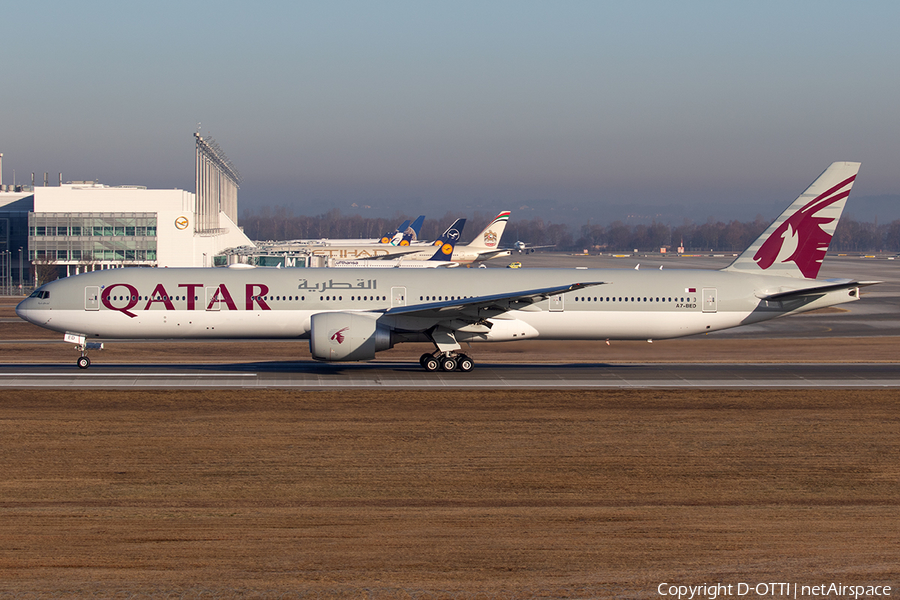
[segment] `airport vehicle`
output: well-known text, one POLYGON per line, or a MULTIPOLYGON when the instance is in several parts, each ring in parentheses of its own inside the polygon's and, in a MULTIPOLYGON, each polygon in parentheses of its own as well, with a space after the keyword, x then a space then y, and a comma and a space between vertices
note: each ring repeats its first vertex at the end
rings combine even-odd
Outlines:
POLYGON ((857 174, 859 163, 835 162, 800 195, 732 265, 720 270, 548 269, 313 269, 229 268, 207 269, 119 269, 91 272, 47 283, 16 307, 17 315, 30 322, 61 333, 82 352, 77 364, 85 369, 90 363, 86 351, 107 338, 285 338, 308 340, 313 358, 323 361, 366 361, 396 344, 409 341, 432 342, 436 350, 420 358, 425 370, 470 371, 475 363, 462 351, 461 343, 540 339, 567 340, 649 340, 673 338, 726 329, 858 300, 860 287, 874 283, 845 279, 815 279, 857 174))

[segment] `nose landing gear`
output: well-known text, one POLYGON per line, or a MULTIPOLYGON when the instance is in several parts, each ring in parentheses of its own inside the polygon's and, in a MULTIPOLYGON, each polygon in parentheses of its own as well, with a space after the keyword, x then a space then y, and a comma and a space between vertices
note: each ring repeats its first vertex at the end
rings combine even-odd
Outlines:
POLYGON ((87 354, 87 350, 102 350, 104 346, 102 342, 87 342, 85 336, 67 333, 65 337, 65 341, 75 343, 75 350, 80 352, 80 356, 76 362, 77 366, 81 369, 87 369, 92 364, 87 354))

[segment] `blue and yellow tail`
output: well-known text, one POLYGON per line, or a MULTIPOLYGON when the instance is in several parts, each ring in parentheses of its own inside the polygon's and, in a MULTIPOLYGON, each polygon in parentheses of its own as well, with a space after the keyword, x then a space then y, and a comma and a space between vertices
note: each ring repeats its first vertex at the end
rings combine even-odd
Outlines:
POLYGON ((466 222, 465 218, 455 220, 455 222, 432 244, 437 247, 434 255, 427 260, 431 261, 450 262, 456 245, 459 241, 466 222))

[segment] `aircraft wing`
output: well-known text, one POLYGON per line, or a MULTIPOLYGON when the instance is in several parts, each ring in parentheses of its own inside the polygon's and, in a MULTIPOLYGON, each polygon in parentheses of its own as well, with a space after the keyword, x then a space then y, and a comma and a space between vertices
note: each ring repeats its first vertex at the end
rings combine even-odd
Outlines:
POLYGON ((556 295, 602 284, 606 282, 585 282, 551 287, 531 289, 499 294, 438 301, 408 306, 386 308, 376 311, 388 316, 396 316, 424 318, 442 321, 453 319, 469 320, 475 322, 513 310, 524 309, 536 303, 556 295))
POLYGON ((773 301, 783 301, 819 295, 834 291, 879 284, 879 281, 832 280, 825 280, 816 285, 804 288, 766 294, 757 294, 758 299, 773 301))
POLYGON ((427 251, 433 247, 429 244, 420 244, 400 247, 395 245, 394 248, 389 254, 361 257, 354 259, 355 260, 372 260, 376 261, 381 260, 387 260, 396 259, 402 256, 420 252, 427 251))

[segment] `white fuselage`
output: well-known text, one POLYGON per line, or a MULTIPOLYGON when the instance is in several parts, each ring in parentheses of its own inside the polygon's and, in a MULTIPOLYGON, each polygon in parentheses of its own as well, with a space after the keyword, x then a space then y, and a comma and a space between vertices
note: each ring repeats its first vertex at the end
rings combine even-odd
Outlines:
POLYGON ((412 336, 427 330, 435 321, 416 316, 381 314, 386 308, 449 301, 572 283, 603 282, 581 290, 564 293, 520 310, 511 310, 487 319, 491 327, 460 324, 455 328, 457 341, 503 341, 525 339, 582 340, 666 339, 724 329, 859 299, 856 289, 823 293, 805 301, 777 302, 760 300, 760 296, 803 288, 810 280, 720 271, 690 270, 653 271, 557 269, 409 269, 142 269, 134 268, 92 272, 52 282, 41 289, 46 297, 32 296, 16 307, 18 316, 43 327, 97 339, 164 338, 309 338, 311 315, 323 312, 377 312, 379 323, 412 336))

